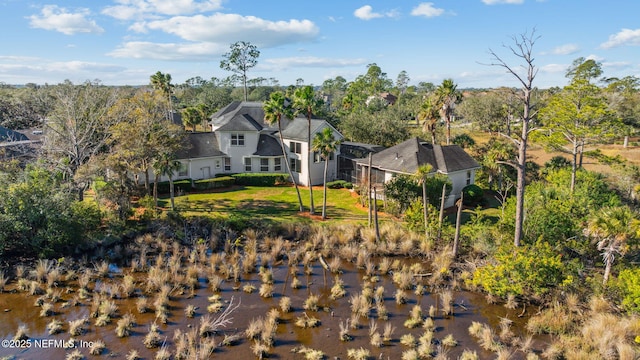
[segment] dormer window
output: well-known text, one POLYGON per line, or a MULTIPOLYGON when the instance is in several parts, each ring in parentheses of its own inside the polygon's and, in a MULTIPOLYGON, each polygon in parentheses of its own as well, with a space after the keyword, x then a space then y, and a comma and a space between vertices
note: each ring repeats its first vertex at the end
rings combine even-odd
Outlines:
POLYGON ((290 151, 293 153, 297 154, 301 154, 302 152, 301 147, 302 143, 298 142, 291 141, 289 145, 290 147, 290 151))
POLYGON ((231 134, 231 146, 244 146, 245 144, 245 139, 244 134, 231 134))

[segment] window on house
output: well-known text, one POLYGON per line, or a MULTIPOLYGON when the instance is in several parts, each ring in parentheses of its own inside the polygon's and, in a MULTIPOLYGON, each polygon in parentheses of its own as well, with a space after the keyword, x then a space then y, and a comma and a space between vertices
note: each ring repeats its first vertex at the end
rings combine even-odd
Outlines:
POLYGON ((181 163, 180 166, 180 168, 178 172, 178 176, 180 177, 184 177, 188 176, 188 168, 187 164, 181 163))
POLYGON ((289 147, 290 145, 290 151, 293 153, 300 154, 302 153, 301 146, 302 144, 299 142, 295 142, 291 141, 289 147))
POLYGON ((245 171, 247 172, 251 172, 252 170, 252 158, 245 158, 244 161, 245 167, 245 171))
POLYGON ((269 159, 267 158, 261 158, 260 161, 260 171, 263 172, 268 172, 269 170, 269 159))
POLYGON ((331 152, 329 155, 329 159, 330 161, 334 160, 334 152, 331 152))
POLYGON ((294 172, 301 173, 301 160, 294 158, 290 158, 290 162, 291 170, 294 172))
POLYGON ((466 176, 466 185, 470 185, 471 183, 472 177, 472 173, 471 171, 467 171, 466 176))
POLYGON ((220 159, 216 159, 215 163, 215 167, 216 169, 220 169, 221 167, 221 163, 220 159))
POLYGON ((318 152, 313 152, 313 159, 314 163, 319 163, 323 160, 321 154, 318 152))
POLYGON ((227 172, 231 171, 231 159, 229 158, 225 158, 224 161, 224 171, 228 171, 227 172))
POLYGON ((244 134, 231 134, 231 146, 244 146, 245 144, 245 139, 244 134))
POLYGON ((274 158, 274 172, 278 172, 281 171, 281 158, 274 158))

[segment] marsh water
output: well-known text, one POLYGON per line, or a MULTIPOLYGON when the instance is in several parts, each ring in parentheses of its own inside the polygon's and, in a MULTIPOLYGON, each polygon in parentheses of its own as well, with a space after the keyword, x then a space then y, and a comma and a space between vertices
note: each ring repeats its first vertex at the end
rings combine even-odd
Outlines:
MULTIPOLYGON (((402 352, 408 349, 399 340, 403 334, 412 333, 416 339, 424 332, 423 328, 408 329, 403 325, 413 307, 420 305, 425 316, 433 305, 437 310, 433 318, 435 323, 434 342, 436 349, 442 339, 450 333, 457 342, 457 346, 440 348, 450 359, 457 359, 464 350, 476 351, 480 359, 495 358, 495 353, 483 350, 469 333, 469 327, 474 321, 488 324, 498 330, 500 319, 507 318, 513 321, 513 331, 516 335, 525 333, 524 329, 529 313, 523 314, 522 308, 508 309, 503 305, 489 304, 481 294, 464 291, 453 291, 453 315, 446 316, 441 312, 438 293, 426 291, 420 295, 410 290, 405 304, 397 304, 394 297, 396 286, 389 275, 378 276, 375 288, 385 287, 384 300, 389 315, 388 320, 378 319, 372 311, 370 318, 361 320, 359 329, 349 331, 353 341, 341 341, 339 333, 340 323, 351 317, 350 296, 361 292, 363 283, 369 280, 363 271, 348 262, 341 266, 340 278, 344 281, 347 296, 334 300, 329 295, 334 282, 334 275, 327 273, 317 261, 305 271, 301 265, 297 276, 302 285, 296 289, 291 288, 290 268, 285 265, 272 266, 274 282, 273 297, 263 298, 256 292, 248 293, 242 290, 243 285, 252 284, 257 289, 262 284, 258 273, 243 275, 239 282, 223 281, 218 293, 226 307, 231 303, 240 305, 231 315, 231 323, 214 335, 218 345, 210 357, 222 359, 256 359, 251 347, 253 341, 246 338, 243 333, 252 319, 265 316, 270 309, 279 308, 278 304, 283 295, 291 298, 292 312, 281 313, 273 346, 269 349, 268 357, 275 359, 304 359, 303 355, 291 351, 302 346, 323 351, 326 359, 347 359, 347 349, 365 348, 370 350, 371 359, 400 359, 402 352), (381 332, 388 321, 396 328, 391 339, 380 348, 370 345, 369 328, 374 321, 381 332), (295 319, 306 314, 319 318, 320 325, 313 328, 301 328, 294 325, 295 319), (310 294, 319 295, 319 311, 303 310, 303 304, 310 294), (232 346, 221 345, 224 335, 240 335, 238 341, 232 346)), ((16 290, 15 282, 10 282, 0 296, 0 339, 11 340, 21 325, 26 325, 31 347, 21 349, 9 348, 5 340, 0 351, 0 356, 19 359, 63 359, 73 349, 63 347, 61 342, 42 341, 50 339, 68 342, 71 338, 68 329, 69 321, 88 317, 90 322, 84 334, 74 337, 74 344, 86 358, 97 358, 89 353, 88 344, 100 340, 107 344, 99 357, 124 359, 131 349, 137 350, 141 358, 153 359, 159 349, 147 349, 142 341, 157 317, 153 311, 141 314, 136 311, 135 297, 112 299, 118 306, 117 314, 109 325, 97 327, 90 315, 91 299, 67 307, 62 305, 76 293, 75 285, 70 283, 60 289, 60 298, 54 305, 53 316, 40 317, 40 308, 34 305, 39 296, 16 290), (115 332, 117 319, 128 312, 134 315, 136 323, 129 337, 118 338, 115 332), (49 335, 46 325, 53 319, 60 319, 64 325, 61 333, 49 335)), ((190 295, 172 292, 167 309, 169 313, 167 324, 159 324, 159 331, 165 348, 171 351, 175 345, 173 336, 176 329, 188 331, 199 326, 201 317, 207 315, 208 297, 214 293, 202 276, 198 289, 190 295), (184 309, 189 305, 198 307, 193 318, 186 317, 184 309)), ((118 282, 127 270, 112 267, 104 282, 118 282)), ((144 287, 145 273, 134 273, 139 288, 144 287)), ((543 349, 545 338, 534 338, 533 349, 543 349)), ((524 353, 518 352, 509 358, 525 358, 524 353)))

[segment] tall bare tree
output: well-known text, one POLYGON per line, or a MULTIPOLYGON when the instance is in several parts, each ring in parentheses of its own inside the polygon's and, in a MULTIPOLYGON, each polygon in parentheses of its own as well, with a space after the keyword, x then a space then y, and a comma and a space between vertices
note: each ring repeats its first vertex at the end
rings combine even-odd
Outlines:
POLYGON ((517 159, 505 162, 515 168, 517 172, 516 195, 516 208, 514 238, 514 246, 519 247, 523 236, 524 214, 524 198, 526 182, 526 165, 529 134, 533 130, 532 123, 535 116, 534 105, 532 100, 533 82, 537 74, 538 70, 534 63, 533 48, 538 38, 535 29, 529 33, 524 33, 518 36, 512 37, 514 44, 509 46, 504 46, 521 62, 523 62, 524 74, 519 71, 521 67, 515 68, 507 63, 505 59, 490 48, 489 52, 492 57, 492 61, 489 65, 502 67, 510 74, 516 78, 522 87, 521 100, 523 104, 523 114, 520 122, 521 128, 519 134, 515 133, 507 137, 515 143, 518 148, 517 159))
POLYGON ((220 68, 227 71, 230 71, 238 75, 242 79, 244 92, 244 101, 247 101, 248 96, 247 93, 247 74, 248 70, 256 66, 260 52, 255 45, 244 41, 239 41, 231 45, 230 52, 223 55, 223 59, 220 63, 220 68))

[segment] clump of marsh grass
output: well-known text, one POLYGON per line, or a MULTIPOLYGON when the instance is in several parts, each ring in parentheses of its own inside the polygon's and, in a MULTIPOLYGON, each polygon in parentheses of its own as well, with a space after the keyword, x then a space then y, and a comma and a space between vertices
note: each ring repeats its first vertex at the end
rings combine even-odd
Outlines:
POLYGON ((254 285, 250 284, 245 284, 244 286, 243 284, 242 290, 246 293, 250 294, 254 292, 256 289, 256 287, 254 285))
POLYGON ((146 348, 150 349, 159 347, 162 343, 162 339, 158 329, 158 326, 154 323, 149 326, 149 331, 145 336, 143 340, 143 343, 146 348))
POLYGON ((349 333, 350 328, 349 323, 349 319, 344 320, 346 321, 340 321, 339 326, 340 330, 339 335, 340 340, 344 342, 345 341, 349 341, 353 340, 353 335, 352 337, 349 333))
POLYGON ((0 271, 0 292, 4 292, 4 290, 9 279, 4 272, 5 271, 0 271))
POLYGON ((297 317, 294 323, 297 326, 301 328, 311 328, 316 327, 320 325, 320 320, 317 318, 304 313, 303 316, 297 317))
POLYGON ((79 336, 86 332, 86 326, 88 323, 88 319, 86 318, 82 318, 74 320, 68 322, 69 324, 69 334, 72 336, 79 336))
POLYGON ((351 306, 352 314, 356 315, 360 317, 367 318, 369 314, 371 307, 371 299, 365 294, 361 293, 361 294, 352 295, 350 300, 351 306))
POLYGON ((129 336, 133 327, 135 326, 136 322, 135 317, 129 313, 124 315, 121 319, 118 320, 115 332, 117 336, 121 338, 129 336))
POLYGON ((303 347, 291 349, 293 350, 291 351, 295 353, 301 354, 303 355, 305 360, 321 360, 325 358, 325 353, 320 350, 313 349, 302 346, 303 347))
POLYGON ((446 347, 454 347, 458 345, 458 343, 455 339, 452 334, 448 334, 441 340, 441 344, 446 347))
POLYGON ((47 302, 42 304, 40 312, 40 317, 46 317, 51 316, 55 314, 54 307, 55 306, 51 303, 50 303, 47 302))
POLYGON ((408 349, 403 351, 401 355, 401 360, 418 360, 421 358, 417 350, 412 348, 413 349, 408 349))
POLYGON ((459 359, 462 360, 478 360, 479 358, 477 352, 469 350, 464 350, 459 359))
POLYGON ((53 319, 47 324, 46 328, 48 329, 48 333, 51 335, 57 334, 63 331, 63 322, 59 320, 55 319, 53 319))
POLYGON ((136 299, 136 307, 137 311, 141 314, 145 313, 149 311, 148 300, 146 297, 140 297, 136 299))
POLYGON ((125 275, 120 285, 120 288, 123 295, 128 298, 132 296, 135 292, 135 281, 133 276, 129 275, 125 275))
POLYGON ((346 294, 345 285, 343 280, 337 275, 336 275, 334 280, 334 284, 331 289, 331 293, 330 295, 331 299, 335 300, 344 297, 346 294))
POLYGON ((280 308, 283 313, 287 313, 291 311, 292 307, 291 306, 291 298, 285 296, 281 298, 279 302, 279 306, 280 308))
POLYGON ((400 341, 401 344, 410 348, 415 348, 418 344, 413 334, 409 333, 408 333, 401 336, 400 341))
POLYGON ((394 298, 395 296, 395 303, 399 305, 404 304, 407 302, 408 298, 406 291, 401 289, 397 289, 394 298))
POLYGON ((127 353, 127 354, 125 358, 127 360, 137 360, 141 359, 137 350, 133 349, 127 353))
POLYGON ((410 329, 412 329, 420 326, 423 322, 422 310, 420 306, 421 305, 415 305, 412 309, 409 318, 404 322, 404 326, 410 329))
POLYGON ((190 304, 186 306, 184 311, 187 318, 193 318, 195 315, 197 308, 195 305, 191 304, 190 304))
POLYGON ((545 333, 550 334, 564 334, 569 332, 574 326, 574 317, 570 312, 566 311, 559 302, 555 301, 552 306, 531 317, 527 323, 526 327, 529 332, 533 334, 541 334, 545 333))
POLYGON ((106 347, 106 344, 101 340, 96 340, 92 342, 90 346, 89 351, 91 355, 99 355, 103 352, 106 347))
POLYGON ((441 305, 441 309, 443 313, 445 316, 449 316, 453 314, 453 291, 449 290, 446 290, 439 293, 439 297, 441 305))
POLYGON ((385 326, 382 336, 384 342, 389 342, 392 340, 392 336, 395 331, 396 328, 390 323, 386 323, 385 326))
POLYGON ((259 295, 264 298, 269 298, 273 297, 274 293, 274 284, 264 283, 260 286, 259 293, 259 295))
POLYGON ((15 335, 14 334, 13 340, 16 341, 21 340, 25 340, 29 339, 28 332, 29 332, 29 328, 24 324, 20 324, 22 325, 19 325, 15 335))
POLYGON ((255 355, 260 359, 267 358, 269 354, 269 346, 260 342, 255 342, 252 346, 251 348, 254 355, 255 355))
POLYGON ((79 349, 76 349, 71 352, 66 354, 65 359, 66 360, 80 360, 84 359, 84 355, 80 351, 79 349))
POLYGON ((369 350, 361 347, 357 349, 348 349, 347 352, 347 356, 349 359, 356 360, 364 360, 368 359, 371 355, 369 350))
POLYGON ((316 295, 312 293, 311 292, 306 300, 305 300, 303 305, 303 309, 311 311, 318 311, 318 303, 319 299, 318 295, 316 295))
POLYGON ((225 334, 223 339, 221 343, 224 346, 232 346, 236 345, 240 342, 241 338, 242 337, 238 334, 225 334))

